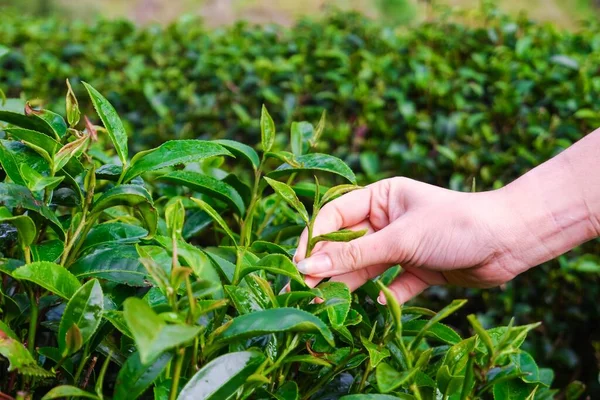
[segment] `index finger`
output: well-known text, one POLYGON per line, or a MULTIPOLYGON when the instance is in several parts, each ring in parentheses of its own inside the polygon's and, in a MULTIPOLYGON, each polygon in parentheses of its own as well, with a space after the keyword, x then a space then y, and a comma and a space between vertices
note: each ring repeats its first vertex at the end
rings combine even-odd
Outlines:
MULTIPOLYGON (((317 236, 323 234, 333 232, 348 227, 356 225, 368 218, 371 207, 372 190, 368 185, 367 187, 350 192, 328 203, 321 209, 316 218, 313 230, 313 236, 317 236)), ((308 231, 306 228, 301 235, 294 259, 297 263, 305 258, 308 238, 308 231)))

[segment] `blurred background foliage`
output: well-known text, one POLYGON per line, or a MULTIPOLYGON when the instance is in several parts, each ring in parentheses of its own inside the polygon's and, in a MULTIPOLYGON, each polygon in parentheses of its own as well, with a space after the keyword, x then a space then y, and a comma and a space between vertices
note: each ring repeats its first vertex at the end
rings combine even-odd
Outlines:
MULTIPOLYGON (((597 0, 503 0, 496 3, 501 12, 487 2, 460 0, 414 2, 407 0, 349 1, 279 1, 257 0, 180 1, 146 0, 128 1, 0 0, 0 86, 9 98, 3 108, 23 109, 23 100, 37 96, 37 102, 62 113, 66 77, 80 90, 79 80, 88 81, 105 94, 125 118, 139 151, 172 138, 228 137, 254 144, 259 131, 257 124, 261 103, 266 103, 283 135, 292 120, 304 119, 316 123, 323 109, 328 111, 326 141, 320 150, 344 158, 358 173, 363 183, 399 174, 457 190, 470 190, 474 179, 477 191, 500 187, 556 154, 600 125, 600 29, 597 0), (243 18, 259 25, 234 22, 243 18)), ((575 378, 586 382, 590 398, 600 398, 599 368, 600 358, 600 244, 596 240, 525 274, 503 287, 486 291, 445 288, 432 288, 415 302, 438 310, 453 298, 467 296, 471 302, 451 321, 460 330, 467 314, 475 311, 488 325, 507 324, 513 315, 519 325, 542 320, 543 324, 526 344, 541 365, 555 368, 559 388, 575 378)))
MULTIPOLYGON (((218 26, 232 23, 241 19, 258 23, 270 22, 290 26, 300 16, 322 16, 327 9, 355 10, 384 22, 393 23, 403 23, 419 21, 446 13, 448 8, 468 10, 479 7, 485 0, 292 0, 76 0, 0 0, 0 6, 4 11, 14 9, 19 15, 48 16, 57 16, 87 20, 100 16, 108 18, 124 18, 143 24, 151 22, 168 23, 184 14, 205 16, 208 26, 218 26)), ((571 28, 576 27, 580 20, 598 15, 599 0, 498 0, 494 3, 503 11, 514 15, 524 11, 531 17, 540 21, 550 21, 559 26, 571 28)))

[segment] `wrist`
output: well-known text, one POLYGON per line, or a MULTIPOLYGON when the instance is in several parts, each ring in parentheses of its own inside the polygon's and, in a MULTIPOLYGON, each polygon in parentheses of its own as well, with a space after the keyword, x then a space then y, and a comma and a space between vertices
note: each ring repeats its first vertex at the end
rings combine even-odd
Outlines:
POLYGON ((600 202, 589 197, 587 192, 572 170, 567 154, 562 154, 554 159, 536 168, 497 192, 508 216, 504 222, 505 241, 504 246, 510 246, 508 259, 520 268, 518 273, 552 259, 599 235, 599 227, 596 207, 600 202))

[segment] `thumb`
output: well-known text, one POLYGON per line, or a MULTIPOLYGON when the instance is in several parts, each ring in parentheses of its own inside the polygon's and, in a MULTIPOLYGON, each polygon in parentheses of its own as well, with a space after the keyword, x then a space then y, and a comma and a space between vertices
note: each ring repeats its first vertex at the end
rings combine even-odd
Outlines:
POLYGON ((393 224, 379 231, 345 243, 327 243, 317 252, 297 264, 298 270, 302 273, 317 278, 322 278, 340 275, 366 268, 373 265, 402 263, 407 254, 411 254, 408 247, 402 244, 399 237, 399 225, 393 224))

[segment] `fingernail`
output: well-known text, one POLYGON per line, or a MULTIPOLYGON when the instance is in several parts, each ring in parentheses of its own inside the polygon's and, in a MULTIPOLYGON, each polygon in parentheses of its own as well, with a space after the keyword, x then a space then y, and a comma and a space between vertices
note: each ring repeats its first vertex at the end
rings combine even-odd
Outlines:
POLYGON ((377 302, 381 305, 386 305, 387 303, 385 296, 382 294, 380 294, 377 299, 377 302))
POLYGON ((332 267, 332 263, 330 257, 324 254, 316 255, 305 259, 301 261, 297 264, 297 268, 301 273, 311 275, 309 274, 321 273, 330 270, 332 267))

